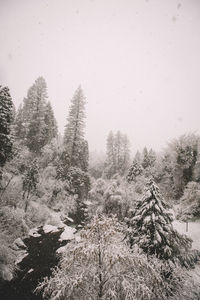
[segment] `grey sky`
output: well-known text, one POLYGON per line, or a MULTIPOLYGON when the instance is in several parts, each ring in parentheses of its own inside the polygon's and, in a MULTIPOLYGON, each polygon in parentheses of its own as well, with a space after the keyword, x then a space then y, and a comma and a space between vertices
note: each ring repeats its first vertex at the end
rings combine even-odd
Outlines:
POLYGON ((128 135, 132 145, 133 150, 147 146, 159 150, 167 141, 184 133, 195 131, 199 134, 200 112, 200 0, 192 0, 94 0, 0 0, 0 84, 9 86, 15 105, 18 106, 37 77, 42 76, 47 80, 49 98, 54 109, 60 132, 63 132, 70 100, 76 88, 81 84, 87 99, 87 121, 86 134, 91 150, 97 149, 104 150, 106 137, 110 130, 120 130, 128 135))

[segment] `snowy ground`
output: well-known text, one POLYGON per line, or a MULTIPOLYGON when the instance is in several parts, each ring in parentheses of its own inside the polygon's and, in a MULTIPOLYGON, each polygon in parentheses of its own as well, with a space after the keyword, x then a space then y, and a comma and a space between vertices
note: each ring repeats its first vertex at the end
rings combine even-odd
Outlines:
POLYGON ((189 222, 188 225, 188 232, 186 232, 186 224, 185 222, 181 222, 176 220, 176 221, 173 222, 174 227, 179 233, 188 235, 191 239, 192 237, 193 243, 192 248, 195 249, 200 250, 200 221, 196 222, 189 222))

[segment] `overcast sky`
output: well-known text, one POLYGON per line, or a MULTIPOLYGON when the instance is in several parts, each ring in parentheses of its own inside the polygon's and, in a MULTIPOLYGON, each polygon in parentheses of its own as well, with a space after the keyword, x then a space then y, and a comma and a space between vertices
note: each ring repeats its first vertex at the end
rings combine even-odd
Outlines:
POLYGON ((28 89, 34 82, 37 77, 43 76, 47 82, 49 99, 54 109, 60 132, 63 132, 70 101, 77 87, 81 84, 87 99, 86 113, 87 117, 86 136, 89 142, 90 149, 104 150, 107 135, 110 130, 118 130, 127 134, 131 142, 133 151, 146 146, 159 150, 171 139, 192 131, 199 133, 200 123, 200 0, 59 0, 0 0, 0 84, 7 85, 10 89, 13 100, 17 108, 26 95, 28 89))

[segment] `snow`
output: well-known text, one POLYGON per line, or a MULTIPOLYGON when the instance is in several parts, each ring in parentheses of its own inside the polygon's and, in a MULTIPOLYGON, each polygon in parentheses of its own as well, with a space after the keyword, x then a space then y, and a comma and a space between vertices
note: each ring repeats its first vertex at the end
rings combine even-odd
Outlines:
POLYGON ((73 223, 75 221, 73 219, 67 216, 66 219, 73 223))
POLYGON ((85 204, 89 206, 90 204, 91 206, 92 202, 88 200, 84 201, 85 204))
POLYGON ((144 223, 149 223, 151 220, 150 216, 146 216, 144 219, 144 223))
POLYGON ((34 271, 35 270, 31 268, 27 273, 30 273, 34 271))
POLYGON ((200 222, 188 222, 188 232, 186 232, 186 222, 174 221, 173 224, 174 227, 179 233, 184 234, 185 234, 193 240, 192 247, 194 249, 200 250, 200 222))
POLYGON ((66 248, 66 246, 64 246, 59 248, 55 251, 59 254, 65 252, 66 248))
POLYGON ((28 257, 28 252, 26 251, 20 251, 20 254, 18 258, 15 262, 15 265, 19 264, 27 255, 28 257))
POLYGON ((28 234, 30 235, 28 236, 38 237, 42 236, 38 233, 37 229, 38 230, 37 228, 34 228, 30 230, 28 234))
POLYGON ((26 246, 22 240, 21 238, 17 238, 14 242, 14 245, 16 245, 18 249, 23 248, 24 248, 25 250, 26 246))
POLYGON ((57 226, 50 225, 46 225, 42 227, 44 228, 43 229, 45 233, 54 232, 60 231, 59 230, 57 226))
POLYGON ((68 226, 66 226, 63 232, 60 237, 59 241, 67 240, 71 240, 74 239, 74 234, 76 231, 76 229, 68 226))
POLYGON ((75 238, 76 242, 80 242, 81 240, 81 239, 80 235, 75 235, 75 238))

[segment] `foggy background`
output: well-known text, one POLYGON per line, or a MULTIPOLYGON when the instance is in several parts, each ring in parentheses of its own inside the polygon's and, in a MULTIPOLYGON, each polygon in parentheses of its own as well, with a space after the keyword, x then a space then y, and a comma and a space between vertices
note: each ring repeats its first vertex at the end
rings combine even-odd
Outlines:
POLYGON ((59 127, 59 131, 63 133, 70 101, 77 87, 80 83, 87 99, 86 114, 86 137, 89 143, 90 150, 105 150, 106 138, 110 130, 118 130, 127 134, 131 142, 133 152, 146 146, 159 150, 164 147, 166 142, 182 134, 194 131, 199 134, 200 94, 200 0, 183 0, 179 1, 171 0, 76 0, 0 0, 0 84, 9 86, 14 104, 18 107, 37 77, 43 76, 47 83, 48 93, 59 127))

